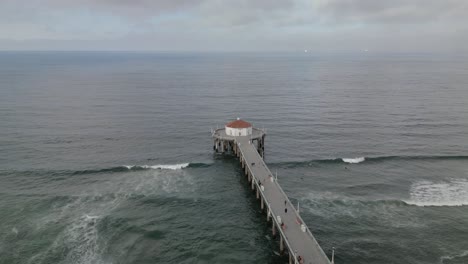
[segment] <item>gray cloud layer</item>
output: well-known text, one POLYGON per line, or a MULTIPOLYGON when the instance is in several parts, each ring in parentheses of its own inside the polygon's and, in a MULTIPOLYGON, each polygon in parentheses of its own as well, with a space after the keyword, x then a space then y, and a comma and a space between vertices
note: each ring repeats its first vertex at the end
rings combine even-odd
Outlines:
POLYGON ((447 19, 450 20, 454 19, 456 20, 461 19, 466 21, 466 11, 468 11, 468 1, 458 0, 414 0, 410 1, 400 0, 385 1, 365 0, 332 0, 324 2, 319 10, 331 16, 334 21, 361 21, 379 23, 413 23, 430 22, 447 19))
POLYGON ((390 1, 368 0, 286 0, 282 1, 260 0, 253 1, 243 0, 236 1, 220 0, 163 0, 159 1, 143 0, 30 0, 27 5, 11 0, 5 0, 0 3, 0 49, 12 49, 16 47, 28 49, 42 49, 48 46, 52 49, 101 49, 202 50, 297 50, 308 49, 320 51, 357 51, 365 48, 374 51, 468 51, 465 44, 468 39, 468 0, 394 0, 390 1))

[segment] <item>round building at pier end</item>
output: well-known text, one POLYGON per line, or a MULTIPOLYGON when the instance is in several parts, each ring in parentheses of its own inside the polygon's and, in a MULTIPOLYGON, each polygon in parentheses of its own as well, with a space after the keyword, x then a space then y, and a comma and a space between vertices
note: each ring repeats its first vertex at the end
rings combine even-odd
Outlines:
POLYGON ((266 134, 265 129, 260 129, 256 128, 250 123, 239 118, 236 119, 236 120, 229 122, 222 128, 218 128, 211 131, 214 142, 213 143, 213 147, 216 152, 221 152, 232 151, 239 146, 236 144, 241 144, 243 142, 246 144, 253 144, 257 149, 259 153, 262 158, 264 157, 264 146, 265 138, 266 134))
POLYGON ((225 129, 226 135, 231 136, 247 136, 252 135, 252 124, 243 120, 239 118, 237 118, 237 120, 232 121, 228 123, 225 125, 225 129))

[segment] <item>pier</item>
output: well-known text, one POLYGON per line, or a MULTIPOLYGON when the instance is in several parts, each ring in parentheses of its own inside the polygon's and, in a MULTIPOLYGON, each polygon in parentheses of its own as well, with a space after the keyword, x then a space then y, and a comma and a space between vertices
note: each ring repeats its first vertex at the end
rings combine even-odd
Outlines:
POLYGON ((239 160, 244 173, 248 180, 249 186, 255 193, 257 199, 259 200, 262 211, 266 213, 266 221, 271 223, 273 236, 279 235, 279 241, 280 253, 282 254, 287 250, 289 257, 289 263, 302 264, 300 263, 329 264, 333 263, 334 255, 330 261, 299 214, 299 208, 295 208, 281 187, 278 183, 276 175, 273 175, 267 166, 264 161, 265 130, 253 128, 251 124, 242 120, 238 119, 227 124, 224 128, 220 128, 212 131, 212 135, 214 142, 214 150, 218 152, 232 152, 239 160))

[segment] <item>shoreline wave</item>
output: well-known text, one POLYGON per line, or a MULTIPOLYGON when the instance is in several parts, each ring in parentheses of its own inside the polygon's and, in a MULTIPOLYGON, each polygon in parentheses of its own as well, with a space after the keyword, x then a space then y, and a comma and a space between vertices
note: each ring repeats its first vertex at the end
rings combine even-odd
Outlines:
POLYGON ((309 193, 306 199, 314 203, 321 204, 328 204, 334 206, 347 206, 351 207, 360 206, 390 205, 394 206, 413 207, 455 207, 468 206, 468 180, 460 179, 442 183, 438 182, 421 181, 413 183, 409 192, 409 197, 391 197, 380 199, 368 199, 360 196, 355 197, 332 192, 317 192, 309 193))
POLYGON ((329 199, 323 198, 319 199, 308 199, 313 200, 320 201, 322 204, 324 200, 329 202, 327 203, 338 205, 354 206, 358 204, 365 205, 391 205, 395 206, 422 207, 457 207, 468 206, 468 202, 418 202, 409 200, 397 199, 387 199, 371 200, 367 200, 340 198, 342 199, 336 198, 329 199))
POLYGON ((201 163, 180 163, 178 164, 169 164, 147 165, 125 165, 108 168, 101 169, 89 170, 73 171, 72 173, 73 175, 92 174, 111 172, 126 172, 130 171, 149 170, 179 170, 187 168, 198 168, 209 167, 211 164, 201 163))
POLYGON ((180 163, 178 164, 168 164, 146 165, 124 165, 105 168, 95 168, 80 170, 48 170, 44 169, 32 170, 0 170, 0 175, 15 175, 19 174, 26 175, 44 175, 51 176, 74 175, 99 174, 100 173, 125 172, 131 171, 148 170, 179 170, 189 168, 204 168, 212 166, 214 164, 206 163, 180 163))
MULTIPOLYGON (((468 156, 460 155, 447 156, 439 155, 433 156, 383 156, 346 158, 347 157, 340 158, 318 159, 313 160, 277 162, 267 163, 272 166, 284 166, 289 168, 310 166, 314 164, 350 164, 354 165, 364 163, 374 163, 395 160, 409 160, 407 161, 416 160, 468 160, 468 156)), ((71 175, 94 174, 110 172, 124 172, 142 170, 178 170, 188 168, 203 168, 212 166, 212 163, 198 163, 186 162, 188 163, 168 164, 146 165, 124 165, 112 167, 80 170, 43 170, 41 169, 33 171, 0 170, 0 174, 23 173, 28 174, 45 173, 55 175, 71 174, 71 175)))
POLYGON ((460 155, 447 156, 441 155, 435 155, 433 156, 384 156, 366 157, 366 156, 351 158, 342 157, 338 158, 318 159, 313 160, 281 162, 271 163, 273 165, 310 165, 316 163, 320 164, 335 163, 345 163, 352 164, 377 162, 381 162, 393 160, 409 160, 407 161, 416 160, 468 160, 468 156, 460 155))
POLYGON ((410 190, 410 200, 405 202, 409 204, 420 206, 463 206, 468 205, 468 180, 464 179, 454 179, 447 181, 421 181, 413 183, 410 190))
POLYGON ((406 201, 401 201, 408 205, 422 207, 455 207, 468 206, 468 202, 424 202, 406 201))
POLYGON ((170 170, 176 170, 185 168, 189 166, 191 164, 189 163, 182 163, 178 164, 154 165, 122 165, 129 170, 138 169, 151 169, 170 170))

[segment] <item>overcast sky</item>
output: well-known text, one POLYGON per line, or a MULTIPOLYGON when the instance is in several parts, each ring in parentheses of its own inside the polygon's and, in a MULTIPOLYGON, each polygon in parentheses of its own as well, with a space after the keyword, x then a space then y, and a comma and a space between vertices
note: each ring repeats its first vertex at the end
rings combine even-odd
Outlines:
POLYGON ((0 50, 128 50, 187 51, 301 51, 305 50, 325 52, 361 51, 366 49, 373 52, 468 52, 468 0, 271 0, 63 0, 0 0, 0 50))

